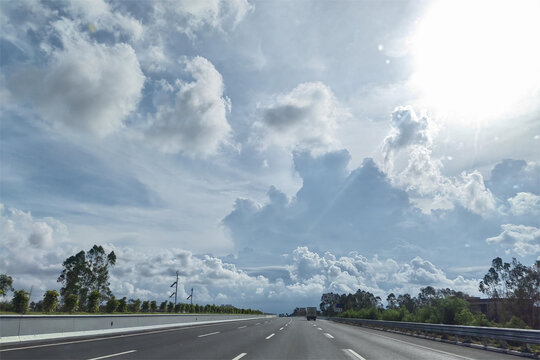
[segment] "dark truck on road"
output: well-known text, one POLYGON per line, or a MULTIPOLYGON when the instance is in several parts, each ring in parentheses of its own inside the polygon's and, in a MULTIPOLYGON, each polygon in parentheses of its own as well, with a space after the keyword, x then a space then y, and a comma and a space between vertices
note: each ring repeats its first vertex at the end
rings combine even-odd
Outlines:
POLYGON ((316 321, 317 315, 317 309, 314 307, 307 307, 306 312, 306 319, 309 320, 307 321, 312 320, 316 321))

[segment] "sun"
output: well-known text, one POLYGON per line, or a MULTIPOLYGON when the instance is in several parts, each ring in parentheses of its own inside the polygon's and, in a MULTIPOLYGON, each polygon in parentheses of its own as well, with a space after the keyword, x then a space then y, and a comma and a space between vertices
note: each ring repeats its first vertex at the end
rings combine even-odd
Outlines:
POLYGON ((465 122, 494 121, 538 103, 540 92, 540 1, 491 1, 443 1, 433 4, 419 21, 410 42, 414 65, 414 73, 411 79, 412 86, 420 92, 423 105, 442 113, 451 114, 454 118, 465 122))

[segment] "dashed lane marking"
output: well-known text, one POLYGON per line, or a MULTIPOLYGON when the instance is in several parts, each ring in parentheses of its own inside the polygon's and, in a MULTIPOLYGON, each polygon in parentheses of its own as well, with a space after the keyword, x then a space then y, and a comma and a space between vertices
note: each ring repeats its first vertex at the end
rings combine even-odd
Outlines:
POLYGON ((355 350, 349 349, 343 349, 344 352, 351 354, 357 359, 363 360, 367 360, 366 359, 354 351, 355 350))
POLYGON ((87 360, 97 360, 104 359, 116 356, 118 356, 130 353, 136 352, 136 350, 129 350, 131 351, 127 351, 113 354, 101 356, 102 357, 97 357, 89 359, 87 360))
POLYGON ((231 360, 238 360, 245 356, 246 355, 248 354, 246 353, 242 353, 238 355, 234 358, 231 360))
POLYGON ((238 329, 246 328, 248 326, 243 325, 245 326, 238 327, 238 329))
POLYGON ((201 335, 196 336, 200 338, 203 337, 209 336, 221 333, 219 332, 213 332, 211 333, 210 333, 205 334, 201 335))
POLYGON ((324 330, 322 328, 318 327, 317 329, 321 331, 324 330))
POLYGON ((327 333, 324 333, 324 335, 328 338, 333 339, 334 338, 331 334, 327 333))
POLYGON ((280 331, 284 329, 284 327, 282 327, 279 329, 280 331))
POLYGON ((275 334, 276 333, 272 333, 272 334, 266 337, 266 339, 268 339, 272 338, 275 334))

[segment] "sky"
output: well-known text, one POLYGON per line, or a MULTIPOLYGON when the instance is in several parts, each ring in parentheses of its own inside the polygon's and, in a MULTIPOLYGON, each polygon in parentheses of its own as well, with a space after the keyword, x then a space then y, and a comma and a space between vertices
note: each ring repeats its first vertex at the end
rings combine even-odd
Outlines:
POLYGON ((349 293, 361 288, 385 299, 390 292, 416 294, 421 287, 452 288, 479 297, 478 284, 497 255, 507 261, 514 257, 529 267, 540 255, 540 47, 538 42, 540 5, 537 1, 449 1, 241 1, 95 1, 0 1, 0 271, 13 276, 15 289, 31 289, 34 302, 47 290, 60 288, 57 278, 67 257, 98 244, 117 254, 117 263, 111 272, 111 288, 116 297, 167 300, 177 269, 180 274, 179 299, 185 298, 193 287, 195 303, 231 304, 271 312, 291 312, 296 307, 319 305, 322 292, 349 293))

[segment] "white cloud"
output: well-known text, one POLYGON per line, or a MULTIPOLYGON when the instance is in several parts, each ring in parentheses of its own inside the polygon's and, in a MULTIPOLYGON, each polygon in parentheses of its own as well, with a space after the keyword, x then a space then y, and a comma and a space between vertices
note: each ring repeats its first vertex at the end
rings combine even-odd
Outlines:
POLYGON ((52 236, 53 230, 47 223, 43 222, 36 222, 33 227, 33 231, 30 235, 28 239, 31 244, 39 248, 46 247, 51 247, 53 244, 53 238, 52 236))
POLYGON ((336 137, 336 131, 340 121, 350 116, 347 110, 340 105, 330 88, 321 82, 310 82, 300 84, 290 92, 286 94, 281 94, 276 97, 274 103, 262 109, 262 118, 254 124, 254 141, 260 142, 263 148, 273 144, 291 149, 308 150, 319 154, 335 149, 340 145, 336 137))
MULTIPOLYGON (((175 85, 178 90, 174 96, 174 105, 167 102, 158 105, 158 109, 151 125, 146 132, 148 138, 154 141, 163 151, 173 153, 178 152, 207 155, 215 153, 220 145, 226 141, 229 135, 231 128, 227 120, 227 114, 230 110, 231 104, 230 99, 223 94, 224 88, 222 76, 207 59, 198 56, 192 59, 182 59, 185 70, 194 80, 190 82, 178 80, 175 85)), ((169 92, 173 90, 172 86, 166 84, 169 92)))
POLYGON ((55 125, 61 124, 75 130, 93 133, 100 136, 109 134, 123 126, 123 121, 137 108, 145 78, 141 71, 135 52, 129 45, 123 43, 110 46, 93 42, 80 33, 73 22, 65 19, 54 23, 55 28, 62 39, 63 48, 52 50, 49 64, 42 68, 36 67, 19 74, 11 81, 12 87, 19 98, 29 97, 42 118, 55 125))
POLYGON ((510 206, 510 212, 514 215, 518 216, 525 215, 536 215, 540 214, 540 196, 531 193, 525 192, 519 192, 513 197, 508 199, 510 206))
POLYGON ((230 1, 220 0, 201 1, 195 0, 188 0, 174 1, 167 0, 154 3, 154 20, 157 25, 174 24, 175 30, 183 32, 194 39, 196 33, 207 26, 222 30, 236 27, 240 22, 254 7, 246 0, 234 0, 230 1))
POLYGON ((457 180, 454 184, 454 193, 457 197, 458 201, 467 209, 475 213, 483 216, 487 216, 493 213, 496 209, 496 202, 490 190, 485 187, 483 176, 476 170, 470 173, 463 172, 460 179, 457 180))
POLYGON ((431 146, 433 140, 434 126, 429 117, 424 114, 418 118, 415 112, 411 106, 400 106, 393 111, 391 117, 391 130, 389 135, 384 139, 383 146, 383 152, 386 160, 391 162, 391 157, 394 153, 413 145, 419 145, 427 147, 431 146))
POLYGON ((513 252, 521 256, 528 256, 540 253, 540 229, 532 226, 506 224, 501 225, 502 233, 497 236, 485 239, 488 244, 504 246, 506 254, 513 252))

